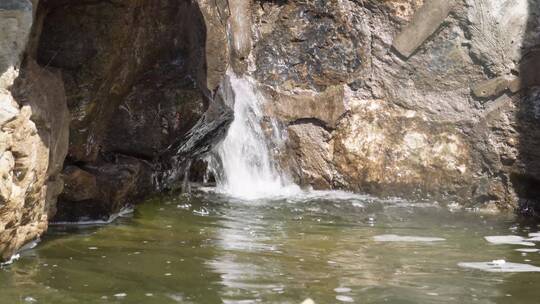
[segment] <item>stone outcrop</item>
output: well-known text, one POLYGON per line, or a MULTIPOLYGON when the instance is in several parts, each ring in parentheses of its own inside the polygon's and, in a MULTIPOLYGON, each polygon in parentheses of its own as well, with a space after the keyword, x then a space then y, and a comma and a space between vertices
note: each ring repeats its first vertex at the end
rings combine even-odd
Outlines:
POLYGON ((289 152, 283 165, 299 183, 325 189, 338 188, 375 194, 419 198, 433 198, 459 201, 471 207, 530 210, 537 205, 534 190, 540 177, 536 172, 536 153, 534 148, 537 137, 535 98, 529 89, 539 84, 537 46, 540 42, 538 28, 539 9, 537 2, 524 0, 489 1, 485 0, 445 1, 432 0, 364 1, 345 0, 341 1, 262 1, 253 6, 253 75, 268 98, 267 113, 286 126, 289 134, 289 152))
POLYGON ((415 13, 413 18, 406 27, 401 30, 399 34, 393 41, 393 47, 400 53, 407 58, 411 56, 432 34, 438 30, 440 26, 448 16, 452 8, 456 3, 452 0, 432 0, 430 1, 426 1, 415 13))
POLYGON ((69 118, 61 75, 56 71, 38 66, 30 57, 25 59, 23 64, 24 52, 28 45, 36 7, 29 1, 8 0, 0 3, 0 90, 0 172, 1 176, 0 187, 0 260, 7 259, 19 248, 26 243, 39 237, 47 228, 49 218, 54 213, 57 196, 62 192, 63 182, 60 174, 67 151, 69 118))

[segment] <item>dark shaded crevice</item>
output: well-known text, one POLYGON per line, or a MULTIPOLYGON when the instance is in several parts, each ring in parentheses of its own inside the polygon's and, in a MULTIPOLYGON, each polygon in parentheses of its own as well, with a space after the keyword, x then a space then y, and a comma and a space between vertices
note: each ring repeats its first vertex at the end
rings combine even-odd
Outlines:
POLYGON ((311 124, 319 127, 330 133, 332 133, 335 129, 329 126, 323 121, 319 119, 315 118, 301 118, 290 122, 288 125, 290 126, 295 125, 307 124, 311 124))
POLYGON ((224 103, 215 100, 213 89, 207 87, 206 34, 205 20, 197 2, 182 0, 133 1, 129 0, 99 1, 50 0, 41 2, 38 15, 43 16, 43 29, 36 52, 39 62, 60 70, 64 79, 71 115, 69 152, 64 164, 65 190, 58 203, 54 221, 101 220, 126 205, 137 203, 153 193, 168 189, 181 182, 185 172, 183 168, 209 150, 224 134, 232 117, 224 103), (167 187, 163 187, 159 177, 167 174, 167 187))
POLYGON ((522 88, 522 98, 517 107, 516 112, 516 129, 519 133, 519 143, 518 148, 519 158, 517 163, 514 167, 510 180, 515 191, 519 198, 519 213, 528 216, 540 216, 540 149, 540 117, 538 110, 540 103, 540 52, 537 51, 540 46, 540 37, 534 37, 534 33, 537 33, 537 28, 540 24, 540 4, 534 0, 529 0, 529 17, 525 34, 524 39, 530 39, 525 41, 526 44, 522 49, 521 59, 519 69, 522 88))

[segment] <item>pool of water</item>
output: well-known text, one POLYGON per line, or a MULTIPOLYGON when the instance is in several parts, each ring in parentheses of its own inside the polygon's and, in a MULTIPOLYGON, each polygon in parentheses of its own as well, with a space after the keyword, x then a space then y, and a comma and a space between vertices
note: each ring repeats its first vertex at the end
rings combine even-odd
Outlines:
POLYGON ((536 224, 518 222, 511 216, 491 216, 452 210, 434 203, 410 203, 399 200, 379 200, 364 196, 322 192, 285 199, 242 201, 207 192, 199 192, 189 196, 159 197, 140 204, 130 216, 121 218, 109 225, 97 227, 54 226, 38 246, 22 253, 20 259, 13 264, 0 268, 0 303, 300 303, 309 298, 319 303, 538 303, 540 298, 540 272, 491 272, 470 267, 478 264, 462 264, 490 262, 487 269, 501 271, 510 263, 527 264, 525 271, 535 271, 540 262, 539 243, 520 239, 492 238, 488 241, 485 237, 512 235, 527 239, 540 229, 536 224))

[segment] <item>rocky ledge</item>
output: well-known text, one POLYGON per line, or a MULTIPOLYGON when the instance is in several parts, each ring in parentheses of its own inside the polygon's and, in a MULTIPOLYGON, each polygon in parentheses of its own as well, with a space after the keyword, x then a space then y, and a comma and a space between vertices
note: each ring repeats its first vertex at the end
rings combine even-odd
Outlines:
POLYGON ((530 215, 537 213, 540 160, 536 147, 540 136, 538 129, 538 84, 539 6, 536 1, 518 0, 491 1, 487 0, 415 0, 361 1, 259 1, 253 8, 253 75, 268 98, 268 115, 277 118, 288 131, 290 141, 284 164, 299 183, 321 189, 344 189, 386 196, 457 201, 468 207, 490 210, 517 210, 530 215))

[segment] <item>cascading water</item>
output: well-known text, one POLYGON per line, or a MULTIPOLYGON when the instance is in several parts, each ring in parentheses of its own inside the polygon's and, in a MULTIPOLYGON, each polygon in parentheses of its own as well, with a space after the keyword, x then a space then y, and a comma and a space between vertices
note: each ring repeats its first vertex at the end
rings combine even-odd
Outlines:
MULTIPOLYGON (((286 175, 281 173, 270 152, 269 145, 269 139, 265 133, 261 124, 263 116, 262 107, 264 99, 257 91, 249 78, 244 76, 240 77, 229 71, 228 75, 234 98, 234 113, 235 117, 224 140, 217 147, 215 151, 219 164, 219 171, 216 175, 217 191, 244 199, 255 199, 267 197, 287 196, 301 191, 286 175)), ((275 124, 273 122, 273 135, 280 134, 275 124)))

